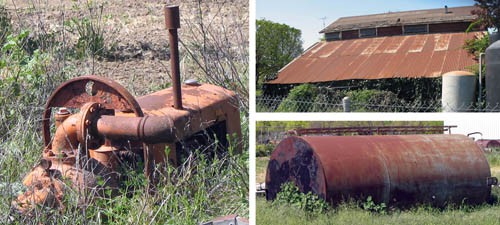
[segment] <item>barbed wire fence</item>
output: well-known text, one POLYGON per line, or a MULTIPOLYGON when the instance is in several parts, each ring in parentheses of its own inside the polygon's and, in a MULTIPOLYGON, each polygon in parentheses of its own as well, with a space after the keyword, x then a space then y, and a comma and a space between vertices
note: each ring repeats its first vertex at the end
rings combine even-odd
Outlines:
POLYGON ((333 99, 321 98, 323 99, 294 99, 296 100, 287 99, 286 96, 258 96, 256 99, 256 111, 259 112, 444 112, 442 111, 451 112, 500 112, 500 106, 499 104, 491 106, 492 105, 474 103, 468 104, 464 104, 460 106, 450 105, 443 106, 440 100, 422 102, 418 101, 411 102, 397 101, 385 101, 359 102, 351 101, 345 98, 340 101, 333 99))

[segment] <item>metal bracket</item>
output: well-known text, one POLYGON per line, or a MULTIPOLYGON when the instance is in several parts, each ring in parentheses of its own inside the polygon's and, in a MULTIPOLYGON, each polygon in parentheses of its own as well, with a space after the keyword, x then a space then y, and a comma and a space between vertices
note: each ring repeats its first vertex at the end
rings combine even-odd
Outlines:
POLYGON ((486 179, 487 182, 486 182, 488 186, 495 185, 499 184, 498 183, 498 179, 495 177, 487 177, 487 181, 486 179))

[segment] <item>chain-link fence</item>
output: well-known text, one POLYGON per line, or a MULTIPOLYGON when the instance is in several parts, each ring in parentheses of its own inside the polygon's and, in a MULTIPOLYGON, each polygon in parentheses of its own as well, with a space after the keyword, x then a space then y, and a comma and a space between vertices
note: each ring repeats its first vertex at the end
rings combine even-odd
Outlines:
POLYGON ((310 100, 312 99, 301 99, 291 100, 286 98, 286 96, 258 96, 256 99, 256 111, 259 112, 440 112, 444 111, 451 112, 455 111, 466 112, 500 112, 500 105, 496 105, 492 106, 484 104, 479 104, 475 103, 462 105, 463 106, 449 105, 443 106, 440 100, 423 102, 417 101, 412 102, 396 101, 389 102, 385 101, 367 102, 360 102, 350 101, 345 98, 341 101, 326 98, 310 100))

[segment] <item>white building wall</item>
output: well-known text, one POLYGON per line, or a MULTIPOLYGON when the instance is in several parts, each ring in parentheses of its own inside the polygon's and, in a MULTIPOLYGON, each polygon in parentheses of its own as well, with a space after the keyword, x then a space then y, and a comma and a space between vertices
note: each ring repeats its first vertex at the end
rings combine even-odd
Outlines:
MULTIPOLYGON (((471 119, 465 120, 467 119, 457 120, 445 120, 443 125, 457 125, 457 128, 452 128, 451 131, 452 134, 462 134, 466 135, 470 133, 477 132, 482 132, 482 139, 500 139, 500 120, 489 120, 481 119, 479 112, 478 117, 471 119)), ((472 135, 476 140, 481 138, 481 135, 472 135)))

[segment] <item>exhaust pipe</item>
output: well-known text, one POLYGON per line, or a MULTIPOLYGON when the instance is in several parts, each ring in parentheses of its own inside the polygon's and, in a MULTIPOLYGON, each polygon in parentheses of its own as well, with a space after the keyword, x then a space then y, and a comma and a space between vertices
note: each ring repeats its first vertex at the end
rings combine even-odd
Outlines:
POLYGON ((179 60, 178 39, 178 35, 177 30, 180 26, 179 7, 177 6, 169 6, 167 5, 164 10, 165 18, 166 29, 168 29, 169 35, 170 54, 170 58, 172 77, 171 77, 173 85, 174 103, 174 109, 183 109, 182 103, 182 99, 180 79, 179 60))

